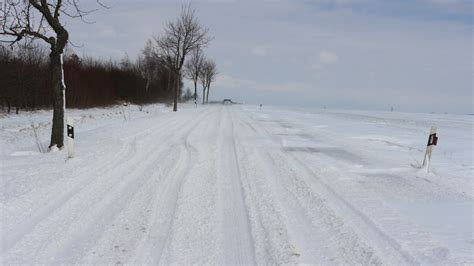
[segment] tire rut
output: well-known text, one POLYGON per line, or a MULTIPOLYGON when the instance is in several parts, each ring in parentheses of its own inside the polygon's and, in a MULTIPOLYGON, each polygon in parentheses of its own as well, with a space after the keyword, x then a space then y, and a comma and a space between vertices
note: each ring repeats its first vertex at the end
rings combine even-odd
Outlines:
MULTIPOLYGON (((137 171, 146 172, 148 167, 152 167, 154 163, 142 164, 145 160, 154 149, 153 144, 147 147, 148 152, 142 152, 139 158, 131 157, 135 160, 129 160, 117 166, 94 182, 83 187, 75 186, 76 189, 66 195, 66 196, 55 201, 56 205, 51 209, 47 209, 40 218, 30 223, 26 231, 21 231, 21 235, 17 236, 16 242, 11 242, 10 249, 22 239, 34 231, 41 231, 44 236, 53 237, 61 232, 57 226, 60 225, 65 228, 61 234, 62 236, 65 230, 70 230, 70 223, 77 223, 75 218, 66 216, 61 214, 61 210, 69 212, 70 208, 65 207, 72 204, 71 200, 81 203, 72 206, 83 206, 81 211, 75 213, 75 217, 80 217, 92 211, 87 207, 92 202, 96 202, 93 206, 99 208, 106 198, 97 196, 104 194, 106 195, 118 189, 126 189, 128 184, 133 184, 135 180, 129 178, 134 175, 137 171), (55 220, 61 222, 54 227, 46 226, 55 220), (54 229, 55 232, 50 234, 45 233, 54 229), (40 229, 42 223, 47 228, 40 229), (95 199, 91 198, 87 195, 94 195, 95 199), (67 219, 60 219, 59 217, 67 217, 67 219), (77 196, 81 193, 82 195, 79 199, 77 196), (104 191, 99 193, 97 189, 104 191), (83 205, 87 201, 89 204, 83 205)), ((27 245, 32 247, 28 248, 39 253, 48 250, 51 252, 56 249, 43 245, 39 239, 32 239, 35 241, 28 241, 27 245), (43 248, 38 248, 41 244, 43 248)), ((147 159, 158 158, 166 153, 166 152, 156 152, 157 156, 147 159)), ((136 141, 133 141, 131 146, 133 152, 135 145, 136 141)), ((113 218, 114 214, 107 218, 109 219, 113 218)), ((202 118, 206 114, 200 114, 202 118)), ((157 136, 149 136, 150 139, 157 136)), ((141 187, 137 186, 136 191, 141 187)), ((171 133, 166 135, 174 135, 171 133)), ((100 216, 100 212, 96 212, 100 216)), ((178 128, 180 125, 176 125, 178 128)), ((108 208, 102 208, 105 210, 108 208)))

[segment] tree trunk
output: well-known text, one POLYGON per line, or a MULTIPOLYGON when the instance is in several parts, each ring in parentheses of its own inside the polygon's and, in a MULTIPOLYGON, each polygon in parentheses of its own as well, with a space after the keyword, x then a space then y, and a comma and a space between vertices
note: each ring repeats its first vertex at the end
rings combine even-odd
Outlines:
POLYGON ((205 104, 205 95, 206 89, 207 88, 203 87, 203 99, 202 104, 205 104))
POLYGON ((194 102, 197 103, 197 80, 195 80, 194 83, 195 92, 194 93, 194 102))
POLYGON ((171 72, 168 68, 168 85, 167 90, 169 93, 170 89, 171 77, 171 72))
POLYGON ((50 56, 50 64, 52 77, 53 95, 53 110, 52 131, 51 140, 49 148, 56 146, 61 149, 64 145, 64 112, 65 106, 64 97, 65 89, 63 85, 63 74, 61 58, 61 54, 56 51, 52 49, 50 56))
POLYGON ((152 78, 150 73, 147 71, 146 76, 147 76, 146 81, 146 85, 145 89, 146 87, 146 91, 147 93, 151 82, 151 80, 152 78))
POLYGON ((175 75, 175 80, 176 80, 174 97, 174 101, 173 112, 177 112, 177 108, 179 92, 179 75, 175 75))
POLYGON ((209 96, 210 84, 207 88, 206 102, 207 104, 208 102, 208 98, 209 96))

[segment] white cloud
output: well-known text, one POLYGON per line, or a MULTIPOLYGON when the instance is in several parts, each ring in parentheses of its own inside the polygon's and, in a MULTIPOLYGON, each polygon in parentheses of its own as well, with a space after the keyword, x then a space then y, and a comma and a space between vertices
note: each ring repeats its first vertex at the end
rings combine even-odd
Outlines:
POLYGON ((251 53, 258 56, 264 57, 268 55, 269 53, 268 49, 264 47, 254 47, 251 49, 251 53))
POLYGON ((445 11, 454 12, 454 14, 459 14, 472 16, 473 1, 471 0, 421 0, 422 4, 423 2, 427 4, 428 4, 428 6, 431 4, 445 11))
POLYGON ((257 81, 246 79, 237 78, 227 74, 218 74, 214 87, 218 88, 229 89, 250 89, 254 91, 269 91, 278 92, 301 91, 306 90, 310 88, 308 84, 292 82, 278 83, 262 83, 257 81))
POLYGON ((214 86, 224 88, 226 89, 231 88, 235 88, 243 85, 247 82, 236 78, 233 77, 233 76, 222 73, 220 73, 217 77, 214 86))
MULTIPOLYGON (((379 87, 393 88, 392 98, 406 96, 410 88, 416 88, 422 93, 445 92, 432 97, 439 102, 439 110, 446 109, 469 112, 472 108, 472 26, 468 24, 472 9, 472 0, 415 0, 410 2, 367 0, 324 0, 304 1, 282 0, 267 1, 241 0, 187 0, 192 2, 202 24, 210 29, 210 34, 214 38, 205 53, 215 60, 221 73, 213 86, 215 95, 241 99, 245 102, 259 97, 268 101, 299 105, 303 102, 317 101, 325 91, 333 92, 337 96, 326 100, 336 104, 340 102, 338 95, 354 95, 353 90, 348 91, 344 88, 365 88, 367 92, 359 102, 369 108, 383 103, 388 106, 394 99, 382 97, 379 87), (445 97, 462 96, 457 104, 446 107, 445 97), (303 90, 309 94, 303 98, 293 90, 303 90), (384 12, 393 8, 393 15, 384 16, 384 12), (377 70, 376 75, 368 73, 377 70)), ((72 18, 68 25, 73 43, 85 46, 78 52, 103 58, 121 59, 126 52, 132 58, 138 54, 148 38, 161 33, 165 22, 176 18, 184 0, 155 1, 151 0, 107 0, 113 9, 102 9, 92 14, 89 20, 98 22, 90 26, 72 18)), ((412 107, 421 110, 427 109, 416 102, 412 107)), ((83 8, 93 10, 92 1, 83 8)), ((349 99, 339 105, 351 103, 349 99)))
POLYGON ((320 79, 322 75, 322 74, 326 68, 326 66, 336 64, 339 60, 339 56, 332 52, 326 51, 321 51, 318 55, 318 56, 314 63, 310 66, 311 70, 315 71, 312 76, 316 79, 320 79))
POLYGON ((331 52, 325 51, 323 51, 319 53, 319 62, 322 64, 334 64, 338 62, 339 58, 337 55, 331 52))
POLYGON ((437 4, 446 5, 452 5, 457 4, 461 1, 457 0, 429 0, 429 1, 437 4))
POLYGON ((98 26, 98 30, 97 32, 100 37, 107 38, 116 38, 117 36, 117 32, 114 28, 113 26, 100 25, 98 26))

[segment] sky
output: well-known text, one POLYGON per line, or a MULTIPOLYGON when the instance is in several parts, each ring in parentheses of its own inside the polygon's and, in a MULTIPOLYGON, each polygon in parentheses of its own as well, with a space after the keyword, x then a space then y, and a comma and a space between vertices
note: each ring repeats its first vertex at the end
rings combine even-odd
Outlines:
MULTIPOLYGON (((389 110, 392 106, 396 111, 452 113, 473 114, 473 0, 240 0, 203 0, 189 1, 167 0, 101 0, 111 8, 96 11, 86 18, 94 24, 85 24, 78 20, 68 21, 71 40, 77 54, 117 60, 127 56, 132 59, 136 58, 143 48, 147 39, 162 34, 165 23, 178 17, 183 4, 190 2, 195 9, 201 24, 208 28, 213 40, 205 50, 206 55, 215 60, 219 73, 216 80, 211 86, 210 98, 216 100, 226 98, 249 104, 265 104, 317 108, 332 108, 378 110, 389 110)), ((93 0, 82 2, 85 8, 97 7, 93 0)), ((185 86, 191 88, 192 84, 187 82, 185 86)))

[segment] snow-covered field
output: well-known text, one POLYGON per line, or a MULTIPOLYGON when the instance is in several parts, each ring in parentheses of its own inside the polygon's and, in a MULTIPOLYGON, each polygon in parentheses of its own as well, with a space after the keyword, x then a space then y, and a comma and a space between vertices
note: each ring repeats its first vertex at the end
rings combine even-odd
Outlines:
POLYGON ((139 111, 137 106, 68 111, 76 120, 76 158, 67 160, 67 151, 38 153, 48 142, 51 113, 47 111, 0 117, 0 178, 1 264, 32 263, 191 264, 300 264, 453 264, 474 264, 473 215, 473 116, 461 115, 399 113, 361 111, 260 108, 253 106, 185 106, 176 114, 162 106, 150 105, 139 111), (430 174, 419 169, 431 125, 438 125, 439 142, 434 151, 430 174), (32 123, 41 144, 37 145, 32 123))

